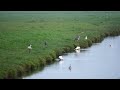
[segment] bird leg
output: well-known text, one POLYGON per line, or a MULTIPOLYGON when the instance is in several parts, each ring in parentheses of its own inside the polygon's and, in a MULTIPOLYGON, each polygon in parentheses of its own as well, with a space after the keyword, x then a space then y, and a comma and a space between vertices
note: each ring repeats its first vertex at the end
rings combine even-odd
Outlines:
POLYGON ((30 48, 29 50, 29 54, 31 52, 30 48))

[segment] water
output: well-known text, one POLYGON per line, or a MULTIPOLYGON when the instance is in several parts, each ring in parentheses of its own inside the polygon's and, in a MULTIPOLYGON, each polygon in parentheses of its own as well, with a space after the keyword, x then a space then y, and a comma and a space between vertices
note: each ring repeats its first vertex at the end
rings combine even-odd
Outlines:
POLYGON ((48 66, 44 68, 44 70, 33 74, 33 75, 22 78, 25 79, 119 79, 120 77, 120 36, 116 36, 118 37, 109 37, 104 39, 101 43, 93 44, 92 47, 85 49, 79 51, 81 52, 66 53, 68 54, 63 55, 64 61, 58 62, 54 63, 56 64, 48 65, 48 66), (71 63, 71 70, 69 70, 69 67, 71 63), (110 46, 111 44, 111 48, 110 46))

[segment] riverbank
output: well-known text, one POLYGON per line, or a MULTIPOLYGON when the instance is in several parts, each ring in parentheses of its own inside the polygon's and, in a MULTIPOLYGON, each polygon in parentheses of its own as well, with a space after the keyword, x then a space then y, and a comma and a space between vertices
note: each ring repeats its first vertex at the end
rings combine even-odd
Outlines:
POLYGON ((120 36, 114 36, 116 37, 109 36, 111 37, 106 37, 103 41, 99 43, 95 43, 90 47, 83 49, 80 50, 80 53, 75 52, 66 53, 62 55, 64 59, 64 61, 60 62, 56 62, 53 64, 45 66, 46 67, 42 70, 34 72, 30 75, 28 75, 22 78, 23 79, 118 79, 120 76, 120 69, 119 71, 120 65, 120 58, 119 53, 120 53, 119 49, 120 41, 120 36), (69 65, 71 65, 71 70, 68 69, 69 65), (110 44, 111 46, 111 47, 109 46, 110 44))
POLYGON ((67 13, 61 12, 62 13, 46 12, 51 14, 41 13, 43 14, 39 13, 37 15, 33 13, 32 14, 24 13, 20 13, 24 15, 23 16, 17 13, 4 13, 3 16, 0 16, 1 21, 0 24, 0 36, 0 42, 1 40, 0 51, 1 58, 0 61, 0 78, 3 79, 9 79, 18 78, 22 76, 32 72, 39 68, 44 68, 47 64, 51 64, 54 63, 56 58, 64 53, 73 51, 75 47, 79 45, 82 48, 90 47, 93 43, 101 42, 105 37, 109 36, 113 36, 120 35, 120 25, 119 27, 120 20, 119 22, 120 16, 120 12, 78 12, 74 13, 74 12, 67 13), (28 53, 27 46, 32 43, 33 48, 31 52, 32 53, 28 53), (79 42, 73 40, 77 36, 75 35, 80 35, 81 37, 79 42), (44 41, 48 41, 48 45, 46 48, 44 45, 44 41), (89 36, 87 40, 84 40, 85 36, 89 36), (12 21, 10 18, 14 16, 15 16, 12 21), (30 18, 34 16, 34 17, 36 17, 31 20, 30 18), (24 20, 22 19, 24 16, 24 20), (30 15, 29 17, 27 16, 30 15), (85 32, 83 33, 80 32, 85 32))

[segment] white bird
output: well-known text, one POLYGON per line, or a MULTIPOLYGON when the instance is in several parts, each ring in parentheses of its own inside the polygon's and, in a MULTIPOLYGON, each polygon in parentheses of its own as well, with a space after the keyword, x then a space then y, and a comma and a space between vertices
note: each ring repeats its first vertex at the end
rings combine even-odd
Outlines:
POLYGON ((28 46, 29 52, 29 54, 31 49, 32 51, 32 45, 30 45, 28 46))
POLYGON ((30 45, 29 44, 28 49, 32 49, 32 45, 30 45))
POLYGON ((87 41, 87 36, 85 38, 87 41))
POLYGON ((63 60, 63 57, 61 56, 58 57, 60 58, 58 59, 63 60))
POLYGON ((78 46, 74 49, 76 50, 80 50, 80 47, 78 46))

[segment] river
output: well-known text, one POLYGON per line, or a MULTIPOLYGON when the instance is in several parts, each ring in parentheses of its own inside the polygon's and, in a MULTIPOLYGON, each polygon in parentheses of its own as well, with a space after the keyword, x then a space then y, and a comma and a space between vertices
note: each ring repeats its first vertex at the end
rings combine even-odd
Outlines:
POLYGON ((94 44, 90 47, 85 49, 81 49, 80 52, 81 53, 72 52, 74 53, 68 53, 64 55, 63 56, 64 60, 63 61, 54 63, 55 64, 48 65, 41 71, 40 71, 29 76, 23 77, 23 79, 119 79, 120 77, 120 36, 115 36, 117 37, 108 37, 104 39, 101 43, 96 43, 94 44), (68 69, 68 68, 71 64, 71 70, 68 69))

